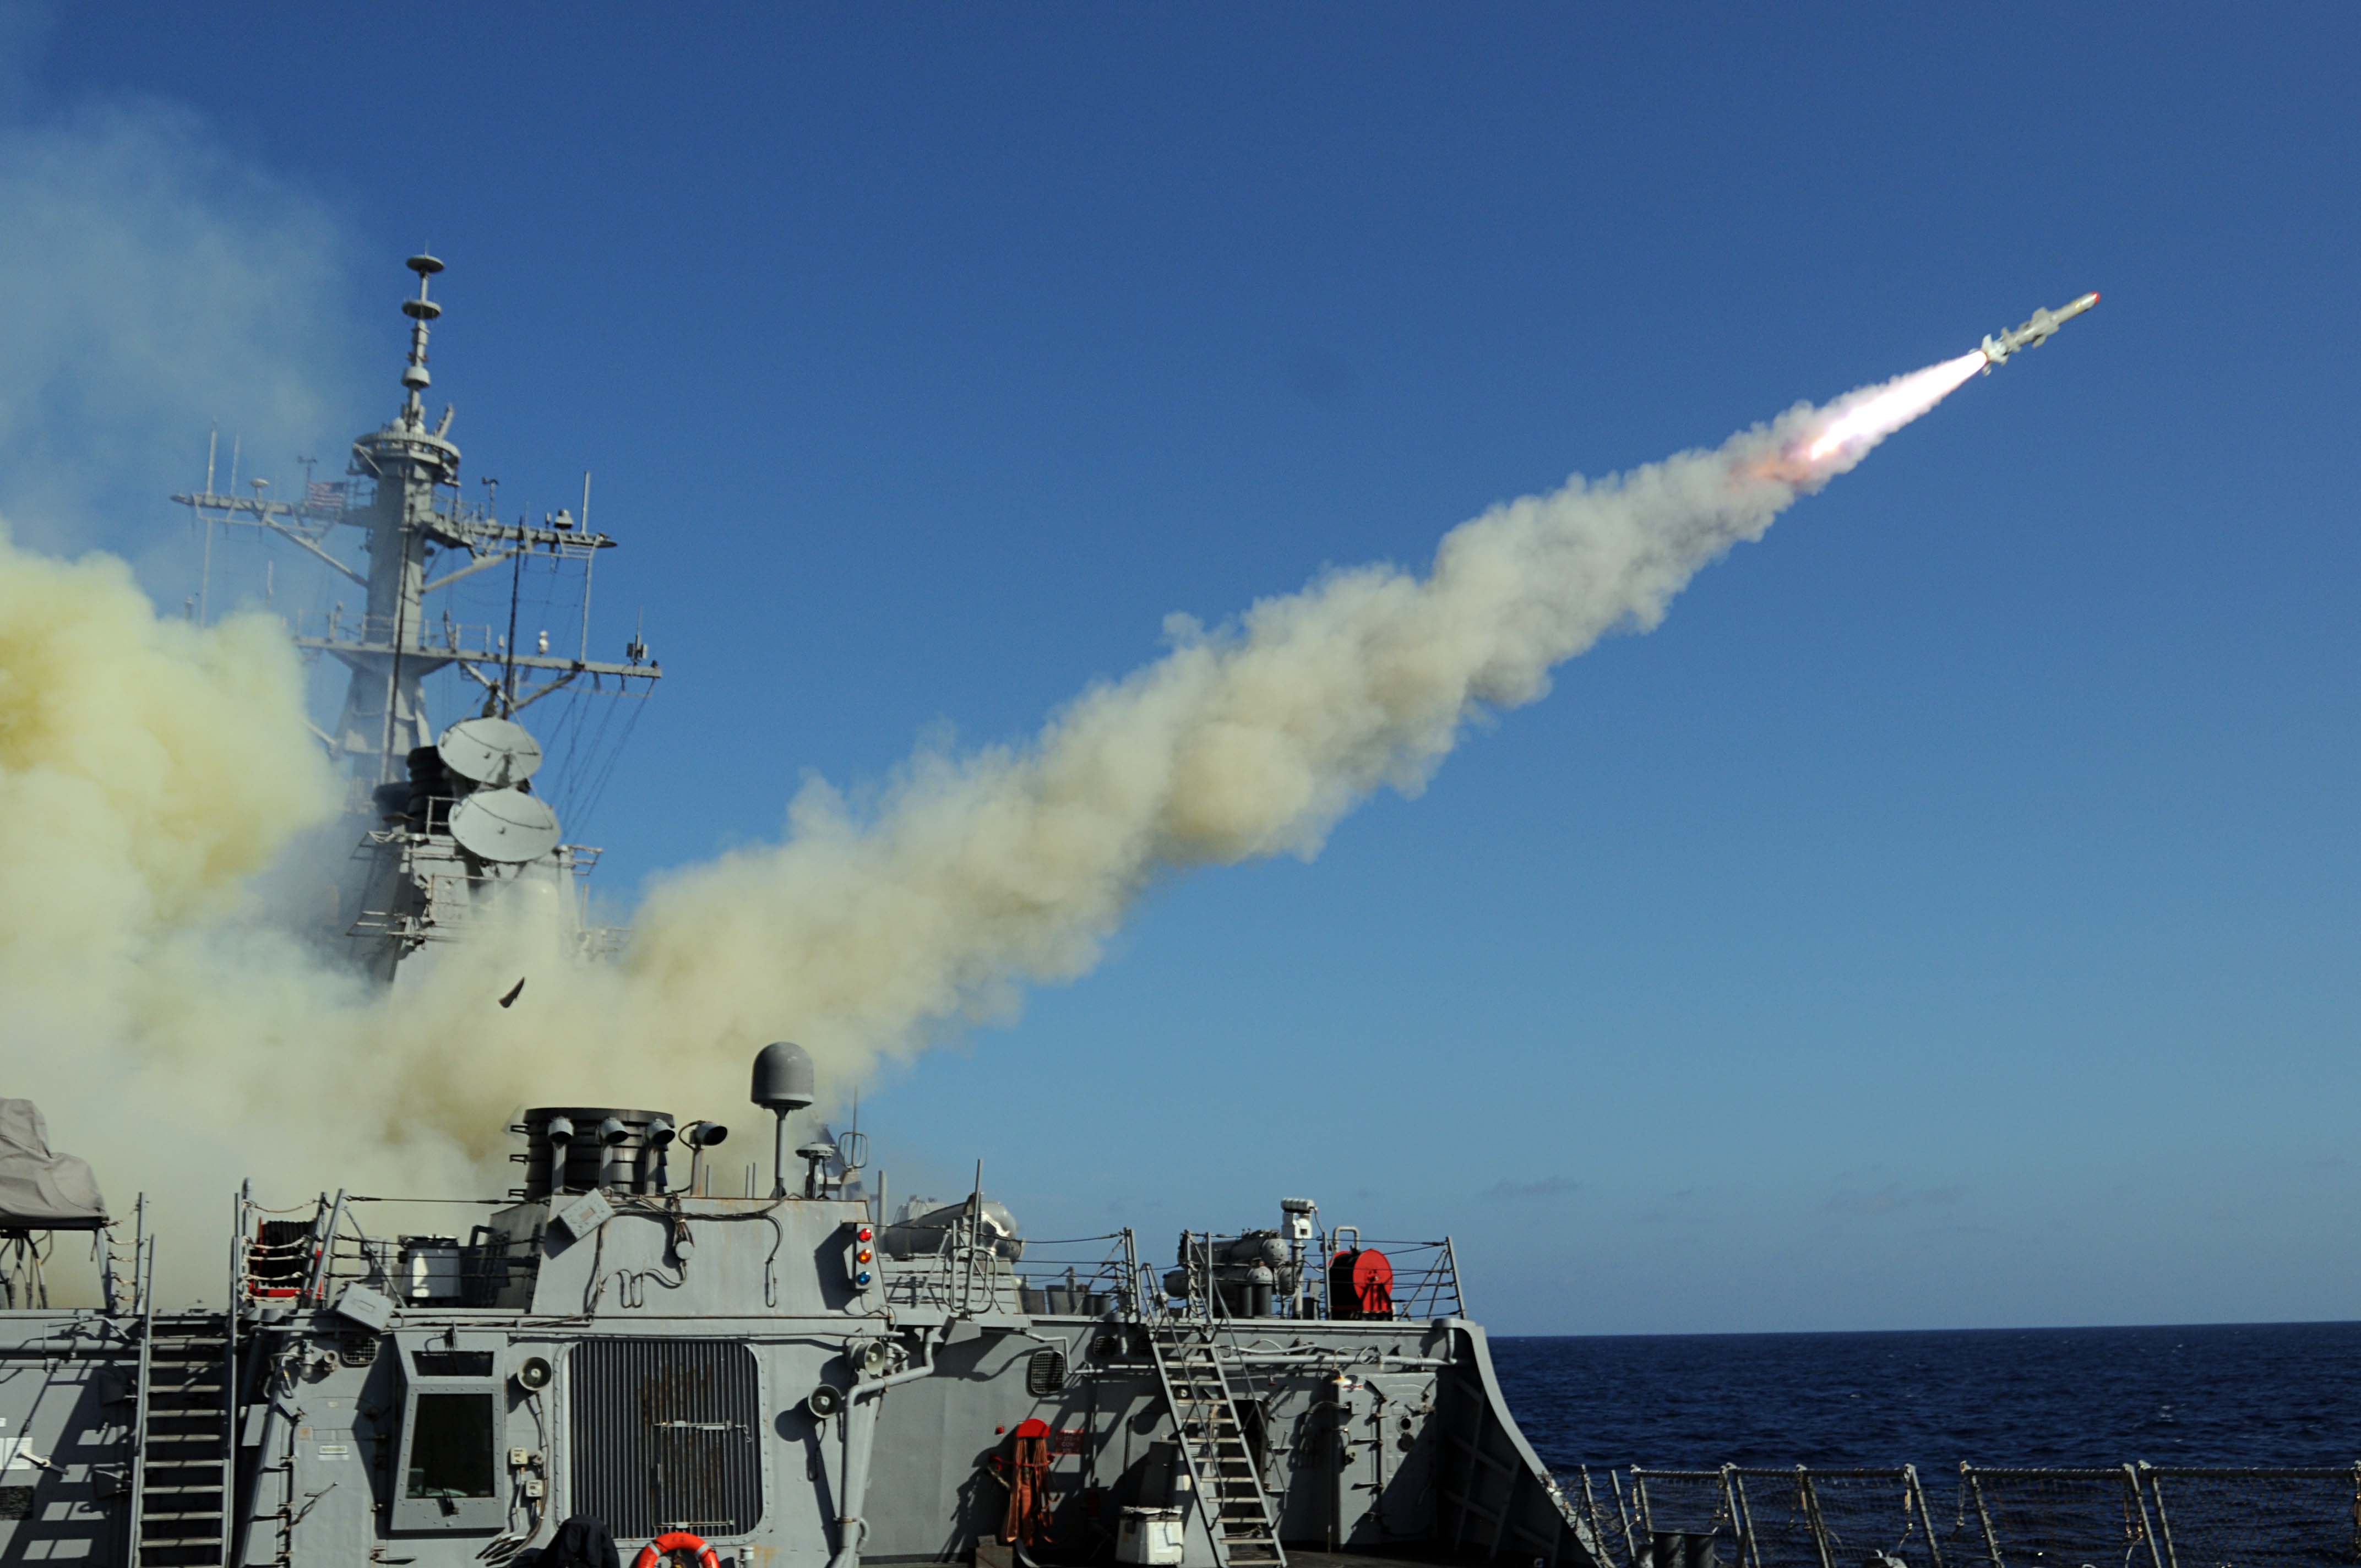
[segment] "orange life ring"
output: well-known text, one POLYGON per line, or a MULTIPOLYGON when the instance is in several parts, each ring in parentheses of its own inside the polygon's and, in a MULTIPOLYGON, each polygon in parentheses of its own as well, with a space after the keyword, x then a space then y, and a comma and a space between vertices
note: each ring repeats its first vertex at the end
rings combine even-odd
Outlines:
POLYGON ((717 1552, 701 1538, 686 1531, 669 1531, 656 1536, 638 1555, 632 1568, 655 1568, 659 1562, 676 1551, 694 1550, 697 1554, 698 1568, 719 1568, 717 1552))

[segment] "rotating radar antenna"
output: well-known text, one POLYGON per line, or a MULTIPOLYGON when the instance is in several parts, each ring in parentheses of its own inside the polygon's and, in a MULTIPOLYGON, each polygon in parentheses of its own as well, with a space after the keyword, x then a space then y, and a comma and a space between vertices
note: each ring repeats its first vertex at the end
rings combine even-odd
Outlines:
POLYGON ((503 718, 486 716, 461 720, 445 731, 436 747, 441 760, 449 772, 476 784, 504 788, 523 783, 540 767, 544 756, 539 741, 520 724, 503 718))
POLYGON ((483 861, 499 864, 522 864, 540 860, 557 847, 561 834, 556 814, 545 802, 520 788, 478 789, 459 800, 452 808, 449 819, 450 835, 463 850, 483 861))

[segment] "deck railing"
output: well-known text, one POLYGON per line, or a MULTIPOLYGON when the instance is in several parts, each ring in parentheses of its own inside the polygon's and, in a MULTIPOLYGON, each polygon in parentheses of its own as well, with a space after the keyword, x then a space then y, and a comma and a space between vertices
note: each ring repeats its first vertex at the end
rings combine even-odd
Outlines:
POLYGON ((1021 1310, 1028 1313, 1098 1317, 1110 1311, 1129 1314, 1138 1299, 1136 1255, 1129 1231, 1092 1237, 1027 1241, 1021 1259, 1013 1266, 1021 1310))
POLYGON ((241 1194, 234 1234, 230 1277, 234 1294, 257 1306, 277 1303, 298 1309, 329 1305, 347 1285, 366 1285, 406 1301, 415 1282, 405 1277, 404 1242, 426 1245, 410 1262, 410 1268, 428 1271, 438 1305, 489 1308, 512 1280, 528 1277, 538 1267, 538 1252, 475 1224, 442 1223, 433 1238, 405 1230, 373 1235, 362 1216, 387 1205, 445 1214, 507 1205, 508 1200, 385 1199, 341 1192, 286 1209, 269 1209, 241 1194), (456 1269, 456 1289, 445 1274, 456 1269))
POLYGON ((1406 1319, 1427 1319, 1466 1316, 1465 1299, 1452 1241, 1447 1237, 1435 1242, 1405 1242, 1374 1241, 1362 1245, 1383 1252, 1393 1268, 1391 1294, 1394 1316, 1406 1319))
POLYGON ((1129 1312, 1137 1303, 1136 1256, 1128 1231, 1079 1238, 1020 1239, 1016 1257, 1004 1255, 1011 1239, 995 1237, 964 1216, 950 1223, 938 1249, 890 1261, 884 1276, 884 1297, 889 1305, 925 1307, 964 1313, 995 1311, 1099 1317, 1111 1310, 1129 1312))
MULTIPOLYGON (((1448 1236, 1437 1241, 1363 1240, 1355 1227, 1347 1228, 1315 1238, 1304 1246, 1300 1299, 1275 1290, 1270 1317, 1323 1320, 1333 1317, 1328 1267, 1349 1234, 1354 1249, 1383 1253, 1392 1270, 1388 1309, 1356 1315, 1411 1320, 1466 1316, 1465 1299, 1453 1242, 1448 1236)), ((1225 1290, 1224 1282, 1234 1266, 1224 1263, 1225 1245, 1239 1239, 1235 1234, 1185 1231, 1170 1272, 1184 1278, 1180 1288, 1167 1290, 1161 1268, 1141 1273, 1143 1309, 1150 1315, 1179 1314, 1202 1319, 1257 1321, 1238 1309, 1234 1283, 1225 1290)))
POLYGON ((1632 1468, 1607 1472, 1603 1483, 1585 1468, 1564 1495, 1607 1550, 1609 1568, 1696 1568, 1711 1560, 1734 1568, 1851 1568, 1886 1561, 1911 1568, 2032 1568, 2040 1564, 2088 1564, 2094 1568, 2267 1568, 2361 1563, 2361 1464, 2339 1467, 2190 1467, 2131 1464, 2103 1467, 1960 1466, 1956 1478, 1925 1481, 1912 1466, 1886 1469, 1724 1466, 1715 1470, 1632 1468))

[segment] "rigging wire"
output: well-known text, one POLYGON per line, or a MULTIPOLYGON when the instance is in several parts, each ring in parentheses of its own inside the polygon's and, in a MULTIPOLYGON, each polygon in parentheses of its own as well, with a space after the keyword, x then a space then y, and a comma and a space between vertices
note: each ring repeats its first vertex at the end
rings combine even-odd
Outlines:
POLYGON ((584 728, 586 701, 582 694, 571 690, 559 696, 560 715, 554 727, 551 751, 558 753, 554 771, 561 796, 553 803, 562 817, 570 814, 571 804, 579 792, 574 782, 573 766, 584 728))
POLYGON ((620 758, 628 746, 631 734, 653 692, 618 700, 631 700, 634 706, 612 750, 609 751, 581 815, 581 820, 586 824, 593 818, 620 758))
POLYGON ((586 796, 584 775, 594 770, 604 754, 607 733, 613 720, 615 706, 613 701, 602 701, 598 706, 598 717, 591 727, 588 743, 582 748, 583 773, 577 773, 569 770, 566 774, 564 809, 570 818, 574 814, 574 804, 586 796))

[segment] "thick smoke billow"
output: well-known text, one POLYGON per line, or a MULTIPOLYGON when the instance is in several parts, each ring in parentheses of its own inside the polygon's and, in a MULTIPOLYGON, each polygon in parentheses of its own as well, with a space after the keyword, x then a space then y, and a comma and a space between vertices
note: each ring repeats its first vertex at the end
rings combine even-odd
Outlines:
MULTIPOLYGON (((0 533, 0 978, 18 1013, 104 979, 135 952, 137 932, 237 920, 244 880, 266 868, 289 836, 324 818, 335 797, 327 764, 300 724, 301 671, 277 621, 259 616, 234 617, 203 632, 184 621, 159 620, 122 561, 100 554, 68 563, 17 550, 0 533)), ((116 995, 99 986, 73 1004, 79 1013, 106 1006, 116 995)))
MULTIPOLYGON (((0 983, 23 1091, 103 1120, 126 1095, 180 1160, 221 1177, 238 1160, 278 1180, 363 1185, 400 1168, 404 1188, 497 1157, 510 1109, 549 1095, 714 1111, 740 1101, 750 1051, 771 1037, 803 1040, 839 1087, 964 1025, 1010 1017, 1025 987, 1083 975, 1143 892, 1174 872, 1284 853, 1311 857, 1339 817, 1380 787, 1415 794, 1479 713, 1535 701, 1556 666, 1617 629, 1651 630, 1692 576, 1862 455, 1886 432, 1851 432, 1837 453, 1806 458, 1809 438, 1880 392, 1870 388, 1824 410, 1804 406, 1707 450, 1498 506, 1447 533, 1424 574, 1378 565, 1333 573, 1211 630, 1175 617, 1166 654, 1125 679, 1086 690, 1024 745, 915 756, 869 812, 816 783, 795 800, 785 839, 672 875, 645 901, 624 963, 582 970, 536 944, 528 909, 487 942, 427 950, 390 992, 372 993, 306 959, 248 905, 251 876, 324 811, 334 789, 308 748, 291 652, 262 620, 235 620, 203 632, 156 619, 116 565, 0 554, 0 983), (513 1009, 494 1003, 521 973, 536 979, 513 1009)), ((103 1176, 161 1185, 159 1160, 119 1130, 99 1134, 103 1176)))
POLYGON ((277 621, 236 616, 207 630, 158 616, 122 560, 100 555, 67 562, 18 549, 0 531, 0 1058, 7 1093, 31 1096, 47 1109, 67 1146, 98 1158, 118 1201, 130 1186, 203 1181, 217 1213, 242 1162, 238 1144, 271 1145, 256 1131, 302 1091, 302 1078, 272 1086, 254 1048, 257 1015, 313 1012, 343 988, 269 933, 250 884, 296 836, 326 818, 340 797, 335 780, 303 726, 302 670, 277 621))

